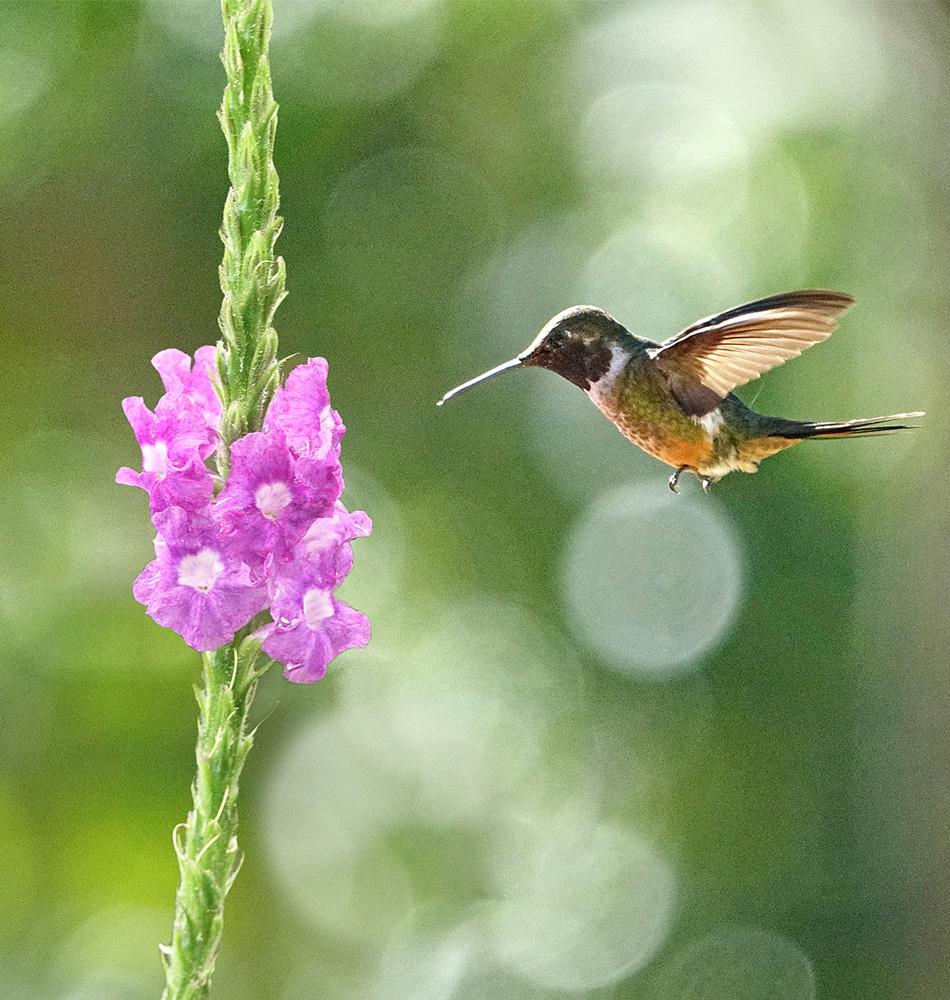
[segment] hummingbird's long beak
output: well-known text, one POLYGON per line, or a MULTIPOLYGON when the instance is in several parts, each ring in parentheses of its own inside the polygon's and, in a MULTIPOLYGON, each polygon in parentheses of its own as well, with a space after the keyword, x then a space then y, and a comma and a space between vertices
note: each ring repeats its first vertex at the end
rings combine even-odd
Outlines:
POLYGON ((523 361, 519 356, 494 368, 454 388, 448 392, 436 404, 440 406, 446 401, 460 392, 488 378, 511 368, 522 365, 523 361))

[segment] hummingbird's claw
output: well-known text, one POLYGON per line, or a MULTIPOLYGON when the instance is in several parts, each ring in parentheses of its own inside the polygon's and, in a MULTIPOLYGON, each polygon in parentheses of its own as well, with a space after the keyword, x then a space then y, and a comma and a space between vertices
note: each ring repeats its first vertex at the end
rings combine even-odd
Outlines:
POLYGON ((712 478, 705 476, 701 476, 701 481, 702 489, 707 494, 712 483, 712 478))
POLYGON ((669 487, 674 493, 678 493, 677 486, 680 475, 690 467, 686 466, 680 466, 671 476, 668 483, 669 487))

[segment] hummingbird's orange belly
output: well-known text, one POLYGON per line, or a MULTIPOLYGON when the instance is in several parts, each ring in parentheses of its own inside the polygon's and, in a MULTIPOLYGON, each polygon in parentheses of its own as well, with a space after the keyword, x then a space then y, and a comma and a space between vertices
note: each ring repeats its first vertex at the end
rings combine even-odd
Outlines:
POLYGON ((714 456, 713 437, 697 425, 694 436, 687 438, 671 434, 665 429, 654 424, 640 423, 633 424, 619 419, 616 423, 619 430, 633 443, 649 454, 676 468, 687 466, 697 469, 709 464, 714 456))
POLYGON ((710 464, 714 455, 712 439, 696 441, 679 440, 667 437, 637 440, 631 437, 633 442, 653 456, 670 465, 677 468, 685 466, 699 470, 710 464))

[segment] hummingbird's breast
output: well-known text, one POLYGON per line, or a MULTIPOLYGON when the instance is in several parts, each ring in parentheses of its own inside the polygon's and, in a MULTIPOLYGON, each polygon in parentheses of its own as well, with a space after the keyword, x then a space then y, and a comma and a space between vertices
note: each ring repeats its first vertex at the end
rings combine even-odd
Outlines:
MULTIPOLYGON (((644 353, 631 355, 614 345, 611 363, 604 375, 586 391, 593 402, 630 441, 653 456, 676 468, 687 466, 715 478, 744 466, 738 447, 741 436, 733 426, 729 402, 700 417, 691 416, 683 410, 664 379, 650 365, 649 357, 644 353)), ((753 467, 743 471, 755 471, 753 467)))

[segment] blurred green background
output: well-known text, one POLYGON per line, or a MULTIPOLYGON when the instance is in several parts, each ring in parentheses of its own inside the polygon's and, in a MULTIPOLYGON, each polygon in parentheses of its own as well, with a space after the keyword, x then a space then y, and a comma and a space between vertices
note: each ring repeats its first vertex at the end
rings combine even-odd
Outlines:
MULTIPOLYGON (((245 866, 232 892, 214 992, 216 1000, 545 1000, 568 997, 664 1000, 943 1000, 950 971, 950 522, 947 421, 950 242, 950 4, 877 0, 276 0, 272 69, 280 113, 277 146, 290 296, 277 315, 282 352, 327 357, 334 404, 345 420, 346 499, 376 521, 341 595, 372 617, 374 642, 337 660, 326 682, 297 688, 271 670, 254 706, 259 735, 241 787, 245 866), (574 387, 545 371, 510 372, 437 410, 445 390, 520 351, 553 313, 578 302, 595 302, 640 334, 662 339, 697 318, 757 296, 810 285, 851 291, 859 303, 829 342, 740 392, 762 412, 825 420, 929 409, 921 430, 884 439, 809 444, 766 462, 760 476, 731 475, 705 498, 692 480, 673 498, 664 466, 627 444, 574 387)), ((139 458, 119 401, 161 392, 151 355, 215 341, 226 148, 214 116, 224 84, 215 0, 0 3, 0 289, 2 337, 0 579, 0 995, 18 998, 150 998, 161 991, 157 943, 168 940, 177 872, 170 833, 190 805, 199 658, 134 604, 130 583, 152 555, 145 494, 113 484, 114 470, 139 458)))

